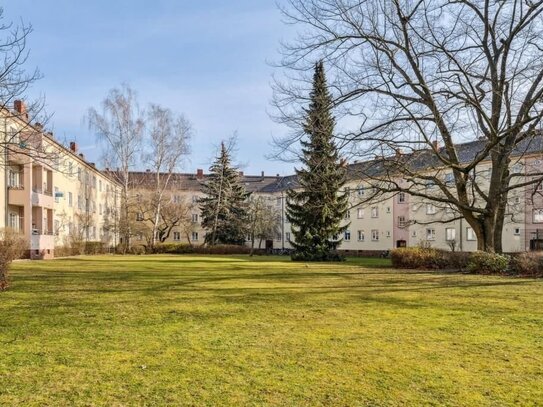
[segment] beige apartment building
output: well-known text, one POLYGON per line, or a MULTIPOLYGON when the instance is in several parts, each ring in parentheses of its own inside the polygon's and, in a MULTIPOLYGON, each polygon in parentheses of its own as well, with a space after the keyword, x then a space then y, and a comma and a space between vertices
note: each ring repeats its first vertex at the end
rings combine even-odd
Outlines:
MULTIPOLYGON (((117 228, 120 201, 118 184, 105 172, 100 171, 79 152, 74 141, 67 148, 58 142, 51 133, 45 133, 39 124, 26 121, 24 103, 16 102, 13 111, 0 112, 0 137, 8 143, 1 155, 0 176, 0 226, 20 231, 28 240, 30 258, 52 258, 56 247, 66 246, 74 239, 86 242, 98 242, 114 248, 119 242, 117 228)), ((355 163, 348 166, 346 190, 350 196, 351 207, 344 221, 349 227, 344 236, 340 249, 352 254, 376 254, 398 247, 424 245, 448 250, 475 251, 477 246, 475 234, 464 219, 449 221, 457 216, 454 209, 404 193, 386 196, 373 201, 367 199, 372 193, 372 182, 363 176, 366 163, 355 163)), ((537 185, 516 189, 509 197, 508 213, 503 233, 503 244, 505 252, 518 252, 543 248, 543 185, 537 185)), ((166 242, 177 243, 203 244, 206 231, 202 229, 198 200, 203 196, 202 187, 208 176, 201 168, 194 173, 173 174, 166 196, 174 204, 184 205, 191 221, 171 228, 166 242)), ((241 172, 241 178, 247 190, 257 197, 264 197, 269 206, 278 213, 278 234, 264 244, 267 249, 286 250, 291 248, 292 231, 285 215, 287 190, 298 188, 296 176, 245 175, 241 172)), ((517 182, 523 182, 534 174, 543 172, 543 138, 539 137, 520 147, 512 166, 513 171, 525 174, 517 182)), ((135 181, 134 198, 153 188, 154 175, 149 172, 135 172, 130 175, 135 181)), ((479 141, 457 145, 460 156, 468 160, 481 148, 479 141)), ((478 184, 483 188, 488 180, 490 164, 483 161, 476 169, 478 184)), ((143 232, 147 226, 143 221, 140 228, 134 227, 132 242, 136 244, 146 244, 143 232)), ((445 169, 434 168, 435 174, 447 182, 454 182, 452 175, 445 169)), ((137 224, 140 216, 136 211, 133 215, 137 224)), ((430 193, 433 187, 439 193, 435 186, 427 185, 430 193)), ((408 182, 399 178, 398 183, 408 182)))
MULTIPOLYGON (((350 225, 344 236, 340 249, 353 254, 377 254, 399 247, 424 245, 447 250, 476 251, 477 243, 475 233, 464 219, 450 220, 459 216, 452 208, 405 193, 391 195, 367 202, 367 197, 372 195, 371 182, 363 177, 365 163, 349 164, 345 191, 350 194, 351 207, 344 221, 350 225)), ((520 188, 509 195, 509 208, 503 233, 503 246, 505 252, 517 252, 543 248, 543 185, 520 188)), ((255 196, 263 196, 278 213, 278 228, 281 232, 267 243, 267 247, 282 250, 291 248, 290 241, 293 237, 285 213, 286 190, 298 188, 296 176, 276 177, 265 176, 262 172, 261 176, 241 176, 246 188, 255 196)), ((176 174, 176 180, 171 186, 172 200, 193 202, 192 210, 193 229, 190 234, 175 229, 167 242, 203 243, 205 232, 200 225, 201 218, 197 201, 202 195, 201 188, 207 177, 201 169, 193 174, 176 174)), ((514 155, 512 169, 516 172, 523 172, 526 176, 515 181, 520 183, 529 178, 531 174, 543 172, 543 138, 536 138, 528 145, 519 147, 519 153, 514 155)), ((457 145, 458 153, 467 160, 481 148, 480 141, 457 145)), ((476 168, 478 184, 483 188, 488 181, 490 162, 483 162, 476 168)), ((443 178, 444 182, 455 182, 446 169, 438 169, 438 176, 443 178)), ((439 194, 438 188, 429 184, 429 193, 439 194)), ((400 179, 399 183, 408 182, 400 179)))
POLYGON ((24 103, 16 100, 13 111, 0 111, 0 137, 5 147, 2 152, 0 171, 0 227, 13 229, 24 235, 28 242, 28 253, 30 258, 44 259, 54 257, 55 247, 60 247, 70 244, 70 240, 93 241, 100 241, 107 245, 114 245, 116 240, 115 221, 118 208, 118 185, 84 158, 83 154, 78 153, 76 143, 72 142, 69 147, 65 147, 55 139, 52 133, 45 133, 39 123, 29 123, 24 103))

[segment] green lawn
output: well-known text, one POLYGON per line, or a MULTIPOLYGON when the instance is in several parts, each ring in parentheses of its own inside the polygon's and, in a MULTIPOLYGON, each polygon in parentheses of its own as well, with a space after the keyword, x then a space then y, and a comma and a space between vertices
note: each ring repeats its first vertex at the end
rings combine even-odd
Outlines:
POLYGON ((13 266, 11 290, 0 294, 0 406, 148 406, 179 405, 386 406, 437 405, 465 406, 540 405, 543 401, 543 281, 481 276, 395 271, 387 268, 387 260, 355 260, 342 264, 304 264, 271 257, 136 256, 128 257, 94 257, 38 262, 18 262, 13 266))

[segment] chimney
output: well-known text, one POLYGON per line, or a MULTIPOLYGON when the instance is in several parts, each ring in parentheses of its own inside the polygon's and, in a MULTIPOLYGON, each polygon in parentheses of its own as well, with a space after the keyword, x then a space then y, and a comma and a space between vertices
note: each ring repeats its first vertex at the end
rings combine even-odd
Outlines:
POLYGON ((95 168, 96 166, 94 162, 91 162, 90 165, 95 168))
POLYGON ((71 141, 69 147, 71 151, 71 152, 76 153, 77 153, 78 149, 78 147, 77 143, 72 141, 72 143, 71 141))
POLYGON ((37 122, 34 125, 34 126, 37 130, 41 132, 43 129, 43 125, 41 123, 37 122))
POLYGON ((26 104, 21 100, 15 100, 14 103, 14 109, 24 120, 28 120, 28 115, 26 107, 26 104))
POLYGON ((204 169, 197 169, 196 176, 198 179, 202 179, 204 177, 203 170, 204 169))
POLYGON ((80 153, 79 156, 83 161, 84 159, 84 154, 82 153, 80 153))

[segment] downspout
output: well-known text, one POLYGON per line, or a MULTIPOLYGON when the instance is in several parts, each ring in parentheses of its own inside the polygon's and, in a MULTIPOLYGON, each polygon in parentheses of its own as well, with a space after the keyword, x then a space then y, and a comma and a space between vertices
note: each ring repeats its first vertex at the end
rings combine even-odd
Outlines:
POLYGON ((459 246, 461 253, 463 250, 463 229, 462 218, 460 218, 460 229, 459 233, 460 237, 460 248, 459 246))
POLYGON ((285 242, 284 223, 284 194, 282 190, 281 192, 281 234, 282 246, 282 250, 286 249, 285 248, 285 242))

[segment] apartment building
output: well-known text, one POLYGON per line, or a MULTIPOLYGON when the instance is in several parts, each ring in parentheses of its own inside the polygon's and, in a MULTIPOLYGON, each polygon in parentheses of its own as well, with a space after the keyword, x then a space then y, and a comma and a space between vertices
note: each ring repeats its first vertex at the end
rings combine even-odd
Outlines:
POLYGON ((83 155, 77 151, 77 144, 72 142, 69 147, 65 147, 55 139, 52 133, 46 133, 39 123, 29 123, 24 102, 16 101, 13 111, 0 111, 1 128, 0 135, 3 146, 0 169, 0 227, 13 229, 23 234, 29 243, 28 252, 30 258, 53 258, 55 247, 67 245, 70 239, 79 239, 83 241, 100 241, 107 245, 115 244, 116 236, 114 224, 118 205, 118 185, 105 174, 98 170, 93 163, 86 161, 83 155))

